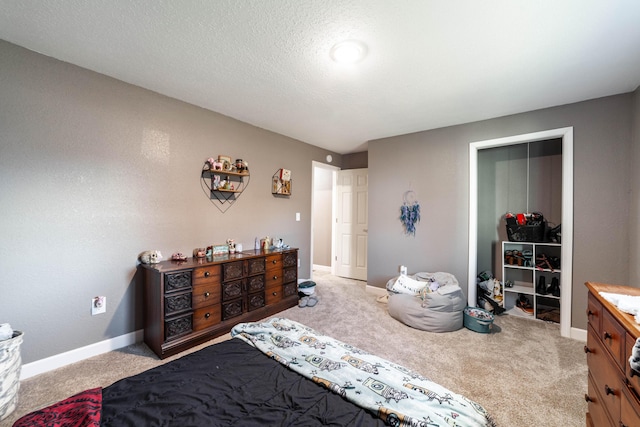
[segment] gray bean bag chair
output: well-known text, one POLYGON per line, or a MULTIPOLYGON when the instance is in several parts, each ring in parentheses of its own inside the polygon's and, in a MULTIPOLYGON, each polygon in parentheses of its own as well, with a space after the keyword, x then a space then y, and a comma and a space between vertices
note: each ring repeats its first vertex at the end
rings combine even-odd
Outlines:
MULTIPOLYGON (((433 332, 448 332, 457 330, 463 327, 463 312, 467 305, 465 297, 454 276, 447 273, 419 273, 411 277, 419 281, 424 280, 427 285, 417 293, 409 292, 401 292, 393 291, 395 279, 390 280, 387 286, 389 292, 388 305, 388 312, 392 317, 409 326, 418 329, 433 332), (440 286, 434 290, 429 289, 429 285, 436 280, 440 286)), ((399 289, 396 283, 395 290, 399 289)))

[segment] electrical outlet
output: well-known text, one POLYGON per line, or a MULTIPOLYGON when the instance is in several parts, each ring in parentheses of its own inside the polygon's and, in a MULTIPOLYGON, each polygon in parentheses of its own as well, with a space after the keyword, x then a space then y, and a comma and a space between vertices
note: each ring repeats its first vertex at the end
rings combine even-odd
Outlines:
POLYGON ((406 275, 407 273, 407 267, 403 265, 401 265, 399 269, 401 275, 406 275))
POLYGON ((101 314, 106 312, 106 297, 104 296, 97 296, 91 299, 91 314, 94 315, 101 314))
POLYGON ((296 212, 295 218, 296 216, 296 220, 298 223, 301 219, 301 216, 299 212, 296 212))

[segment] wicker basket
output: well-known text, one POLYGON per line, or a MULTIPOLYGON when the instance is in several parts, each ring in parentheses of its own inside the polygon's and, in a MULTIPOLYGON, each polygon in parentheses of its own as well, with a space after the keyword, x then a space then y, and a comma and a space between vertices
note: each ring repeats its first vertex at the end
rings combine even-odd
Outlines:
POLYGON ((20 385, 21 357, 20 349, 23 339, 23 332, 14 330, 12 338, 0 342, 0 421, 8 416, 15 410, 18 400, 18 392, 20 385))

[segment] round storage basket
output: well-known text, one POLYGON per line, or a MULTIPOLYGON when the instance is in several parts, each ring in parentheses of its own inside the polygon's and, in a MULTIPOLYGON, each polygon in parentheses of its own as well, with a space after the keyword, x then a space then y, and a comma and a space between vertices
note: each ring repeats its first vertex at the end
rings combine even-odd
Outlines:
POLYGON ((304 281, 298 285, 298 291, 303 294, 307 296, 312 295, 315 291, 316 283, 312 281, 304 281))
POLYGON ((479 333, 489 333, 494 319, 494 315, 490 312, 486 310, 474 307, 467 307, 464 311, 464 326, 469 329, 479 333))
POLYGON ((4 419, 14 411, 17 405, 20 382, 21 358, 20 349, 23 339, 23 333, 14 329, 12 338, 6 340, 0 341, 0 420, 4 419))

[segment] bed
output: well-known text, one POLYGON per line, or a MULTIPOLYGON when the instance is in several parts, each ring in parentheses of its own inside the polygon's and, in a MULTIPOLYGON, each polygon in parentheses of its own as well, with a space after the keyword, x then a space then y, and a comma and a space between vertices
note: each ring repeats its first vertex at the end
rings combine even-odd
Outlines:
POLYGON ((414 372, 315 331, 299 323, 284 318, 273 318, 264 322, 240 323, 231 331, 234 338, 208 347, 137 375, 125 378, 107 387, 88 390, 50 406, 26 415, 14 423, 14 427, 41 426, 262 426, 496 426, 482 406, 435 383, 414 372))

